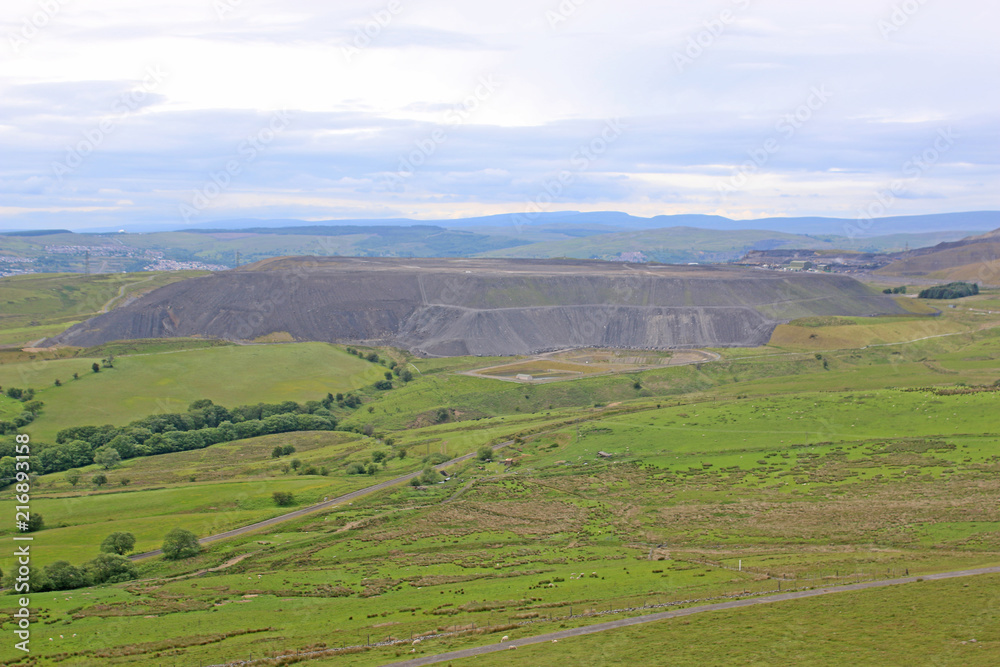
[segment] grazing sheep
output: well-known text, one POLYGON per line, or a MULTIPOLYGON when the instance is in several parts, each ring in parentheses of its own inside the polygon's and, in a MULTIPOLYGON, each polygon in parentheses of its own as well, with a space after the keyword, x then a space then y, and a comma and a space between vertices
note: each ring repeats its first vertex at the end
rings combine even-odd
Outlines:
POLYGON ((508 641, 509 640, 509 636, 506 635, 501 638, 500 643, 503 643, 508 641))
POLYGON ((418 645, 421 641, 421 639, 417 639, 413 641, 412 644, 414 646, 418 645))

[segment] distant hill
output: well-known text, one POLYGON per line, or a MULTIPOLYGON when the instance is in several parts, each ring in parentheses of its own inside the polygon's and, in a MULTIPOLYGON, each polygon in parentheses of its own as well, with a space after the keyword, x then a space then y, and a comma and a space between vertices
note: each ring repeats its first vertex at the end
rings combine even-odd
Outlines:
POLYGON ((179 231, 76 233, 60 230, 0 234, 0 272, 129 272, 175 264, 183 268, 230 267, 279 256, 295 256, 556 258, 560 257, 638 262, 691 263, 723 263, 738 260, 749 252, 785 249, 879 253, 959 241, 1000 226, 1000 213, 989 212, 882 218, 860 227, 858 221, 832 218, 772 218, 756 220, 732 220, 721 216, 679 215, 643 218, 619 212, 569 212, 542 213, 535 216, 508 214, 441 221, 389 220, 338 220, 321 222, 241 219, 193 225, 179 231))
POLYGON ((916 250, 878 270, 878 274, 890 276, 924 276, 946 280, 965 280, 990 285, 1000 284, 1000 228, 991 232, 970 237, 954 242, 941 243, 933 247, 916 250))

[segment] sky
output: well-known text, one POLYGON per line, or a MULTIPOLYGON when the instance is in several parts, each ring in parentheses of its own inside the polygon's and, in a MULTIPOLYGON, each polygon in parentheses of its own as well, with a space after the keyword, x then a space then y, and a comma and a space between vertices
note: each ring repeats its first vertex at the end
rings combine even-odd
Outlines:
POLYGON ((783 0, 653 1, 620 0, 506 0, 502 3, 431 0, 169 0, 5 0, 0 7, 0 229, 122 227, 164 223, 179 228, 233 218, 328 220, 354 218, 445 219, 513 212, 618 210, 640 216, 701 212, 739 219, 813 215, 852 218, 1000 209, 1000 54, 994 34, 1000 8, 988 0, 841 0, 837 3, 783 0))

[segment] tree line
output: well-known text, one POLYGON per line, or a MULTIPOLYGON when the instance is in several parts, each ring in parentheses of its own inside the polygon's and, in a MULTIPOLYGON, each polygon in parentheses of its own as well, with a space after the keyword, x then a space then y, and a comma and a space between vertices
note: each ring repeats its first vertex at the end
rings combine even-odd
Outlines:
POLYGON ((978 284, 958 281, 942 285, 934 286, 920 291, 917 297, 925 299, 956 299, 979 294, 979 289, 978 284))

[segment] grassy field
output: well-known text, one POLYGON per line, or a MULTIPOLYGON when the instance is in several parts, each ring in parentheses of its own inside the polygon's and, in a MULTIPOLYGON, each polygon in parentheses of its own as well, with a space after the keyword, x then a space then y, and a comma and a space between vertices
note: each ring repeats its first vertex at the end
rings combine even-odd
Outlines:
POLYGON ((179 272, 117 273, 87 275, 83 274, 32 274, 0 278, 0 345, 22 346, 32 341, 57 334, 74 324, 120 304, 129 297, 181 280, 202 275, 206 272, 180 271, 179 272))
MULTIPOLYGON (((32 434, 83 418, 60 391, 79 386, 78 405, 88 400, 128 418, 147 407, 137 397, 170 396, 177 409, 204 395, 222 404, 319 398, 336 382, 365 387, 360 409, 335 409, 343 424, 372 434, 336 432, 283 434, 125 462, 108 473, 110 484, 99 491, 89 481, 97 468, 88 465, 74 488, 62 472, 37 479, 32 507, 47 519, 33 546, 37 564, 92 559, 102 538, 115 529, 135 532, 140 550, 155 548, 167 530, 180 525, 203 536, 284 512, 270 499, 273 491, 292 491, 296 507, 425 467, 424 457, 466 454, 488 443, 514 441, 491 461, 468 461, 431 486, 399 486, 260 532, 221 542, 189 561, 144 560, 139 582, 38 595, 34 655, 40 665, 206 664, 346 647, 346 652, 309 661, 313 664, 373 665, 605 621, 635 614, 737 596, 1000 564, 1000 440, 993 383, 1000 379, 1000 330, 976 325, 989 295, 937 317, 795 322, 806 335, 758 350, 722 350, 720 361, 537 385, 520 385, 455 373, 513 359, 415 359, 393 352, 413 372, 414 381, 383 392, 369 387, 386 370, 325 344, 234 346, 177 351, 162 343, 115 348, 115 367, 54 388, 52 373, 84 359, 20 360, 0 366, 0 384, 30 376, 47 406, 32 434), (346 474, 347 464, 368 462, 376 450, 394 455, 372 476, 346 474), (287 467, 293 458, 328 471, 328 475, 298 475, 287 467), (293 444, 294 455, 271 459, 275 444, 293 444), (365 647, 388 639, 405 644, 365 647)), ((686 618, 477 658, 482 663, 642 664, 899 664, 936 658, 943 664, 996 664, 1000 650, 996 619, 1000 577, 929 582, 686 618)), ((20 656, 0 645, 0 662, 11 665, 20 656)), ((0 619, 14 607, 11 597, 0 596, 0 619)), ((17 411, 17 403, 3 398, 0 410, 17 411)))
POLYGON ((345 392, 378 380, 386 369, 345 353, 341 348, 323 343, 301 343, 288 345, 228 346, 115 357, 114 368, 92 373, 90 366, 101 359, 88 357, 0 365, 0 386, 30 387, 36 389, 36 398, 45 402, 44 414, 24 430, 37 440, 52 441, 59 430, 74 425, 123 424, 147 415, 168 412, 184 412, 192 401, 205 397, 227 407, 281 399, 301 402, 321 399, 329 392, 345 392), (63 386, 54 386, 55 379, 60 379, 63 386))

